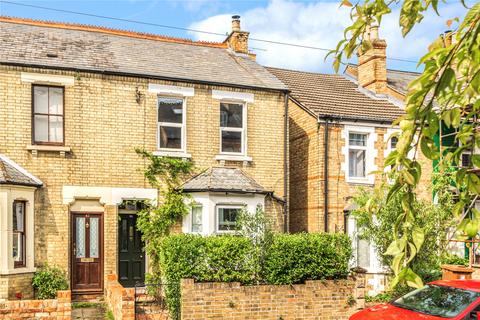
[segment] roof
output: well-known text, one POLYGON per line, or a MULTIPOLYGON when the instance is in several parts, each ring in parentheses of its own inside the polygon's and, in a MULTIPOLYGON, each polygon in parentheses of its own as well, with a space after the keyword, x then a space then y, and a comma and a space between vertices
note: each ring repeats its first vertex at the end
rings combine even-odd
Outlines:
POLYGON ((291 91, 291 96, 318 116, 325 116, 348 119, 349 120, 363 120, 379 122, 391 122, 404 115, 404 111, 385 96, 379 96, 374 94, 367 90, 359 88, 356 82, 351 80, 343 75, 333 74, 325 74, 273 68, 268 67, 268 70, 287 85, 291 91))
POLYGON ((31 186, 39 187, 43 185, 42 181, 37 178, 20 166, 4 155, 0 153, 0 184, 18 185, 31 186))
POLYGON ((268 193, 268 191, 239 168, 221 167, 211 167, 187 181, 183 186, 183 190, 186 192, 200 192, 204 191, 217 192, 257 193, 268 193))
POLYGON ((449 286, 462 289, 469 290, 477 292, 480 292, 480 280, 438 280, 431 283, 433 284, 447 286, 449 286))
MULTIPOLYGON (((387 69, 387 86, 395 90, 400 93, 405 95, 408 90, 408 84, 419 76, 421 75, 421 73, 409 71, 400 70, 392 69, 387 69)), ((355 78, 357 77, 358 73, 358 65, 354 64, 349 64, 347 67, 346 72, 355 78)))
POLYGON ((0 64, 37 66, 42 67, 137 76, 157 78, 178 81, 187 81, 252 88, 282 90, 287 90, 286 86, 263 67, 244 54, 237 54, 227 48, 226 43, 198 42, 190 40, 102 27, 15 18, 0 16, 0 64))

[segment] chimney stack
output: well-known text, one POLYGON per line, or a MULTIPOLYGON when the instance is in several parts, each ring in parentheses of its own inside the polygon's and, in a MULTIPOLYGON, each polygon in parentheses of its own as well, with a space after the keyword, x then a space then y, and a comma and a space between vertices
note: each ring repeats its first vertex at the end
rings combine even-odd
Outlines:
POLYGON ((236 53, 249 54, 248 46, 248 42, 249 32, 243 31, 241 30, 240 19, 240 15, 233 15, 232 18, 232 30, 225 41, 228 43, 228 47, 236 53))
POLYGON ((358 82, 360 86, 379 94, 388 94, 387 83, 386 52, 387 45, 385 40, 379 38, 378 25, 371 26, 367 26, 363 41, 369 41, 369 45, 367 44, 368 49, 364 51, 361 47, 358 52, 358 82))

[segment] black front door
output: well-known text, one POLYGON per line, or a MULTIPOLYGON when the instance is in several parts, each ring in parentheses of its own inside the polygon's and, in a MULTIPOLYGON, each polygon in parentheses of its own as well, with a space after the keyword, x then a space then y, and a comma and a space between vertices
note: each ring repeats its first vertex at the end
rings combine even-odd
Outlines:
POLYGON ((143 283, 145 279, 145 261, 144 246, 141 238, 141 234, 139 230, 136 227, 137 214, 120 214, 119 229, 119 241, 118 258, 119 282, 125 287, 132 287, 139 283, 143 283))

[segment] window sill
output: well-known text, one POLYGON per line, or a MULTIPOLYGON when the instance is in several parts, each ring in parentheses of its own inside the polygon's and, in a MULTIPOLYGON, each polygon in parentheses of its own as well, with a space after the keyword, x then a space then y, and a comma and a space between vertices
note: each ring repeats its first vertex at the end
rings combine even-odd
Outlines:
POLYGON ((373 179, 365 178, 348 178, 347 176, 346 181, 347 183, 352 184, 370 185, 374 185, 375 184, 373 179))
POLYGON ((166 157, 170 157, 179 158, 188 159, 192 158, 191 154, 180 151, 156 151, 152 154, 156 156, 166 157))
POLYGON ((0 270, 0 275, 12 275, 19 274, 32 273, 36 271, 36 268, 34 267, 21 267, 23 268, 18 268, 7 270, 0 270))
POLYGON ((37 156, 38 152, 38 151, 53 152, 59 152, 63 157, 67 153, 71 152, 71 148, 70 147, 60 146, 40 145, 27 145, 27 150, 31 151, 33 156, 37 156))
POLYGON ((252 157, 245 156, 241 155, 234 155, 220 154, 216 156, 215 159, 221 161, 236 161, 247 162, 251 162, 253 161, 252 157))

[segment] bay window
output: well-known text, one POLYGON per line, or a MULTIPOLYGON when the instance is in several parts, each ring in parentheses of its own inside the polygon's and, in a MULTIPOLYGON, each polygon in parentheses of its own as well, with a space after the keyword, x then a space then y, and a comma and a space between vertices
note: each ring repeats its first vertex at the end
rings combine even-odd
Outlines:
POLYGON ((221 142, 221 153, 228 154, 245 154, 245 111, 244 104, 234 103, 226 103, 222 102, 220 105, 220 124, 221 136, 220 134, 221 142))
POLYGON ((191 211, 191 219, 192 217, 191 224, 191 232, 194 233, 202 233, 202 229, 203 223, 202 224, 203 214, 203 207, 200 205, 193 205, 191 211))
POLYGON ((185 135, 186 135, 185 130, 185 106, 184 99, 180 98, 163 97, 159 97, 158 102, 158 150, 184 151, 186 146, 185 135))
POLYGON ((62 87, 38 85, 32 85, 33 97, 32 101, 33 113, 33 132, 32 136, 33 144, 39 144, 62 145, 64 144, 64 88, 62 87))
POLYGON ((15 268, 25 267, 26 259, 26 234, 25 229, 26 201, 13 201, 13 228, 12 236, 13 234, 12 245, 12 254, 15 268))
POLYGON ((221 205, 217 207, 217 233, 235 232, 238 228, 237 221, 242 210, 245 206, 237 205, 221 205))

